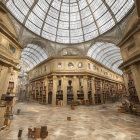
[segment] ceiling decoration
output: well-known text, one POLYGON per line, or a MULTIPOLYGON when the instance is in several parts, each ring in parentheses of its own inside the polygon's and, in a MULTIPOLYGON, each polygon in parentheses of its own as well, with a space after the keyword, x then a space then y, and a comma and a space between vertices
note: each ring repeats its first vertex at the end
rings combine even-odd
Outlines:
POLYGON ((27 71, 31 69, 36 66, 36 65, 40 63, 46 59, 48 58, 48 56, 45 50, 46 49, 44 49, 37 45, 33 44, 28 44, 26 48, 22 51, 21 57, 21 61, 25 66, 25 62, 26 64, 28 67, 27 66, 27 71))
POLYGON ((91 57, 102 64, 116 72, 120 74, 122 74, 122 71, 118 69, 119 65, 123 62, 122 59, 120 52, 120 48, 119 48, 113 44, 112 43, 102 42, 95 42, 97 43, 93 44, 89 50, 87 55, 90 57, 91 57))
POLYGON ((23 25, 36 34, 44 38, 55 42, 62 43, 79 43, 83 42, 88 41, 95 38, 109 30, 119 23, 127 13, 131 10, 134 5, 134 1, 132 0, 2 0, 10 11, 23 25))

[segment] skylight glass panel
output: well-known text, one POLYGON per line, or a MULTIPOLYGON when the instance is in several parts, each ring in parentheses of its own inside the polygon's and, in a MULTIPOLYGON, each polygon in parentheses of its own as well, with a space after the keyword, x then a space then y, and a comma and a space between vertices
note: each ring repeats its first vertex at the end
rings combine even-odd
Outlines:
POLYGON ((44 20, 46 14, 37 4, 33 9, 34 14, 38 16, 41 20, 44 20))
POLYGON ((59 12, 61 12, 51 7, 49 10, 48 15, 49 15, 54 18, 57 19, 58 19, 59 15, 59 12))
POLYGON ((42 37, 43 37, 49 40, 54 41, 55 41, 56 36, 45 31, 42 31, 42 37))
POLYGON ((98 54, 96 57, 96 59, 100 61, 101 60, 105 58, 103 57, 107 57, 106 56, 118 53, 120 53, 120 51, 118 50, 116 50, 111 47, 112 48, 106 49, 102 49, 98 54), (115 51, 114 52, 114 50, 115 50, 115 51))
POLYGON ((69 22, 59 21, 58 28, 65 29, 69 29, 69 22))
MULTIPOLYGON (((94 22, 93 16, 91 15, 86 18, 82 20, 82 25, 85 26, 86 26, 94 22)), ((96 28, 96 27, 95 26, 95 28, 96 28)))
POLYGON ((55 41, 62 43, 67 43, 68 42, 69 44, 69 37, 65 37, 57 36, 57 40, 55 41))
POLYGON ((61 12, 60 15, 60 20, 63 21, 69 21, 69 14, 67 13, 61 12))
POLYGON ((94 38, 98 36, 98 31, 96 30, 94 31, 92 31, 87 34, 83 35, 85 36, 85 41, 91 40, 94 36, 94 38))
POLYGON ((112 19, 112 17, 110 13, 108 12, 106 12, 102 17, 97 20, 98 27, 99 27, 105 24, 105 22, 106 24, 108 20, 112 19))
POLYGON ((34 66, 34 62, 32 62, 31 58, 29 61, 26 56, 22 56, 21 59, 27 63, 30 68, 33 68, 34 66))
POLYGON ((61 2, 62 1, 54 0, 52 3, 52 7, 56 8, 54 9, 60 10, 61 2))
POLYGON ((49 4, 54 0, 46 0, 48 3, 49 4))
POLYGON ((53 18, 48 15, 45 22, 48 24, 50 24, 52 26, 57 27, 58 23, 57 22, 59 21, 53 18))
POLYGON ((121 9, 126 2, 128 0, 116 0, 114 4, 112 5, 111 9, 115 15, 120 9, 121 9))
POLYGON ((92 31, 97 30, 95 23, 93 23, 89 25, 84 27, 83 29, 85 34, 90 33, 92 31))
POLYGON ((94 1, 93 0, 87 0, 89 4, 90 3, 94 1))
POLYGON ((26 4, 27 4, 29 8, 33 5, 34 1, 35 0, 24 0, 26 4))
POLYGON ((37 62, 39 61, 40 62, 39 58, 40 59, 41 58, 36 57, 35 55, 31 53, 30 56, 31 58, 37 62))
POLYGON ((76 29, 81 28, 81 21, 79 20, 80 21, 71 22, 70 25, 70 29, 76 29))
MULTIPOLYGON (((102 58, 101 56, 100 59, 97 59, 98 61, 103 62, 105 58, 107 61, 110 61, 114 59, 115 58, 119 59, 118 58, 118 53, 114 54, 116 53, 109 53, 107 54, 102 54, 102 58), (111 59, 108 58, 111 57, 111 59)), ((119 53, 120 53, 120 52, 119 51, 119 53)), ((120 56, 119 57, 120 59, 120 56)), ((97 58, 97 57, 96 56, 96 58, 97 58)), ((114 63, 114 62, 113 61, 113 63, 114 63)))
POLYGON ((45 1, 47 0, 39 0, 37 4, 41 7, 43 11, 47 13, 49 6, 47 2, 45 1))
POLYGON ((101 34, 102 33, 103 33, 107 31, 112 28, 115 24, 114 20, 112 19, 105 24, 99 28, 101 34))
POLYGON ((71 13, 75 12, 79 12, 78 5, 76 4, 70 4, 70 11, 71 13))
POLYGON ((61 7, 61 11, 64 12, 69 12, 69 4, 62 3, 61 7))
POLYGON ((83 34, 83 33, 82 29, 78 29, 74 30, 71 30, 70 35, 71 33, 71 37, 74 36, 82 36, 83 34))
POLYGON ((69 36, 69 30, 58 29, 57 34, 59 36, 69 36))
POLYGON ((116 0, 105 0, 109 7, 111 7, 116 0))
POLYGON ((128 0, 125 4, 116 15, 116 18, 118 22, 123 18, 132 7, 134 3, 134 1, 132 0, 128 0))
POLYGON ((40 33, 41 29, 36 26, 28 20, 27 19, 25 26, 33 32, 39 35, 40 35, 40 33))
POLYGON ((103 4, 94 12, 94 16, 97 21, 101 16, 103 16, 107 10, 106 6, 103 4))
POLYGON ((41 28, 43 23, 43 22, 40 18, 39 20, 39 16, 38 18, 32 11, 31 14, 29 16, 28 20, 30 20, 30 22, 34 23, 37 27, 41 28))
POLYGON ((71 43, 76 43, 83 42, 84 41, 83 36, 79 36, 77 37, 71 37, 71 43))
POLYGON ((29 9, 23 0, 14 0, 15 5, 24 15, 28 15, 27 14, 29 10, 29 9))
POLYGON ((91 16, 91 12, 89 8, 90 7, 87 7, 81 11, 81 18, 83 19, 89 16, 90 14, 91 16))
POLYGON ((96 0, 98 1, 94 0, 93 1, 90 5, 92 12, 95 12, 102 4, 102 0, 96 0))
POLYGON ((79 12, 77 13, 71 13, 70 17, 70 21, 75 21, 80 20, 80 17, 79 12))
POLYGON ((78 2, 80 10, 84 9, 88 4, 87 4, 86 0, 82 0, 78 1, 78 2))
POLYGON ((6 4, 6 5, 8 8, 17 19, 18 19, 22 24, 25 18, 23 14, 18 10, 20 9, 17 9, 13 2, 11 1, 13 0, 9 0, 6 4))

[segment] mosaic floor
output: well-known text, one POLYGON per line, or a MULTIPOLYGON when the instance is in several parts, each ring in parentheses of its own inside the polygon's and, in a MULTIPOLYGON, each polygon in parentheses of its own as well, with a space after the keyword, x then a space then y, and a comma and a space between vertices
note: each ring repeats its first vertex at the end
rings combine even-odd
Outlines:
POLYGON ((44 140, 140 140, 140 117, 128 114, 118 113, 117 110, 119 103, 115 104, 110 104, 94 106, 77 106, 76 105, 75 110, 70 110, 70 106, 64 107, 54 107, 43 105, 42 105, 35 103, 17 103, 14 110, 17 111, 17 109, 21 109, 21 114, 17 116, 15 112, 15 114, 9 130, 0 131, 0 140, 18 140, 17 134, 19 129, 23 129, 22 137, 20 140, 31 140, 31 138, 29 139, 27 137, 28 128, 30 127, 34 127, 47 125, 49 134, 47 138, 44 140), (71 117, 72 121, 67 121, 67 116, 71 117))

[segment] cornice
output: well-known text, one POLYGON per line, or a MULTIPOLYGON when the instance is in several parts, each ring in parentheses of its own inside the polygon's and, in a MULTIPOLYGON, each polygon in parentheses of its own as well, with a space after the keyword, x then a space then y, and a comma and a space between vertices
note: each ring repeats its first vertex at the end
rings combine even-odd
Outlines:
POLYGON ((53 72, 55 73, 44 74, 40 76, 33 78, 32 77, 29 81, 31 82, 45 79, 46 78, 53 77, 54 75, 59 77, 60 76, 83 76, 92 77, 99 78, 103 80, 110 81, 116 83, 125 83, 121 81, 118 81, 111 79, 107 77, 101 76, 100 75, 88 72, 76 72, 78 73, 74 72, 67 72, 69 73, 65 72, 60 73, 62 72, 53 72))
POLYGON ((7 37, 21 49, 23 49, 22 45, 21 45, 14 35, 10 32, 6 26, 1 23, 1 20, 0 22, 0 33, 4 34, 6 37, 7 37))
POLYGON ((54 57, 50 57, 45 60, 39 64, 34 67, 34 68, 29 71, 29 72, 44 64, 47 62, 52 61, 50 60, 61 59, 77 59, 82 60, 80 59, 85 59, 89 60, 102 67, 103 67, 111 72, 120 76, 121 76, 121 75, 115 72, 102 64, 98 62, 92 58, 87 56, 52 56, 54 57))
POLYGON ((130 32, 129 32, 124 36, 122 40, 118 45, 120 48, 130 39, 131 39, 134 34, 140 31, 140 25, 137 26, 137 27, 130 30, 130 32))
POLYGON ((123 70, 124 69, 127 67, 128 67, 133 64, 140 61, 140 54, 137 55, 132 57, 126 61, 122 63, 119 67, 119 68, 123 70))
POLYGON ((16 63, 12 60, 7 58, 4 56, 3 57, 0 53, 0 64, 5 65, 9 66, 7 67, 12 67, 16 70, 19 71, 19 68, 17 67, 18 63, 16 63))

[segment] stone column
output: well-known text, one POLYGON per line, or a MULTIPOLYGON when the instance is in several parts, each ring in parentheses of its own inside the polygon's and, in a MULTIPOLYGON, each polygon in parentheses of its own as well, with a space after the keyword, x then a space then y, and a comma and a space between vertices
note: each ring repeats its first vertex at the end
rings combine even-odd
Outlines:
POLYGON ((3 83, 4 77, 6 73, 6 72, 3 66, 0 65, 0 100, 3 93, 2 94, 3 83))
POLYGON ((2 94, 6 94, 7 93, 7 89, 9 84, 9 80, 11 72, 9 68, 8 70, 8 67, 3 67, 1 71, 0 80, 0 99, 2 94))
POLYGON ((123 70, 123 78, 126 89, 127 94, 129 94, 128 87, 128 81, 127 74, 125 70, 123 70))
POLYGON ((45 78, 45 82, 46 90, 46 104, 48 104, 48 78, 45 78))
POLYGON ((14 90, 13 91, 16 95, 17 93, 17 89, 18 79, 18 74, 19 76, 18 72, 19 73, 18 71, 14 71, 14 90))
POLYGON ((56 106, 56 98, 57 88, 58 80, 57 76, 53 76, 53 86, 52 99, 52 106, 56 106))
POLYGON ((134 83, 136 90, 139 100, 140 102, 140 72, 136 65, 133 65, 129 68, 131 68, 132 75, 133 77, 134 83))
POLYGON ((95 96, 94 98, 95 90, 95 78, 93 76, 91 79, 92 86, 91 84, 92 88, 92 104, 95 104, 95 96))
MULTIPOLYGON (((9 77, 10 79, 10 75, 13 74, 14 76, 13 83, 14 81, 14 86, 13 93, 17 95, 18 90, 17 92, 18 77, 19 73, 18 75, 19 72, 17 71, 13 71, 12 67, 9 71, 10 73, 9 77)), ((14 99, 13 97, 13 105, 15 105, 17 98, 16 96, 14 99)))
POLYGON ((87 82, 88 78, 89 77, 85 76, 83 78, 83 88, 84 96, 84 100, 88 100, 88 83, 87 82))
POLYGON ((62 83, 63 97, 63 106, 66 106, 67 104, 67 89, 68 81, 65 75, 62 79, 62 83))
POLYGON ((77 90, 79 90, 79 81, 78 77, 74 76, 73 79, 72 83, 73 87, 74 100, 77 100, 77 90))
POLYGON ((103 89, 102 84, 102 80, 100 80, 100 88, 101 100, 102 105, 103 103, 103 92, 102 87, 103 89))
MULTIPOLYGON (((35 88, 35 99, 33 100, 36 100, 37 95, 36 90, 35 88)), ((34 82, 35 86, 36 88, 36 82, 34 82)))

